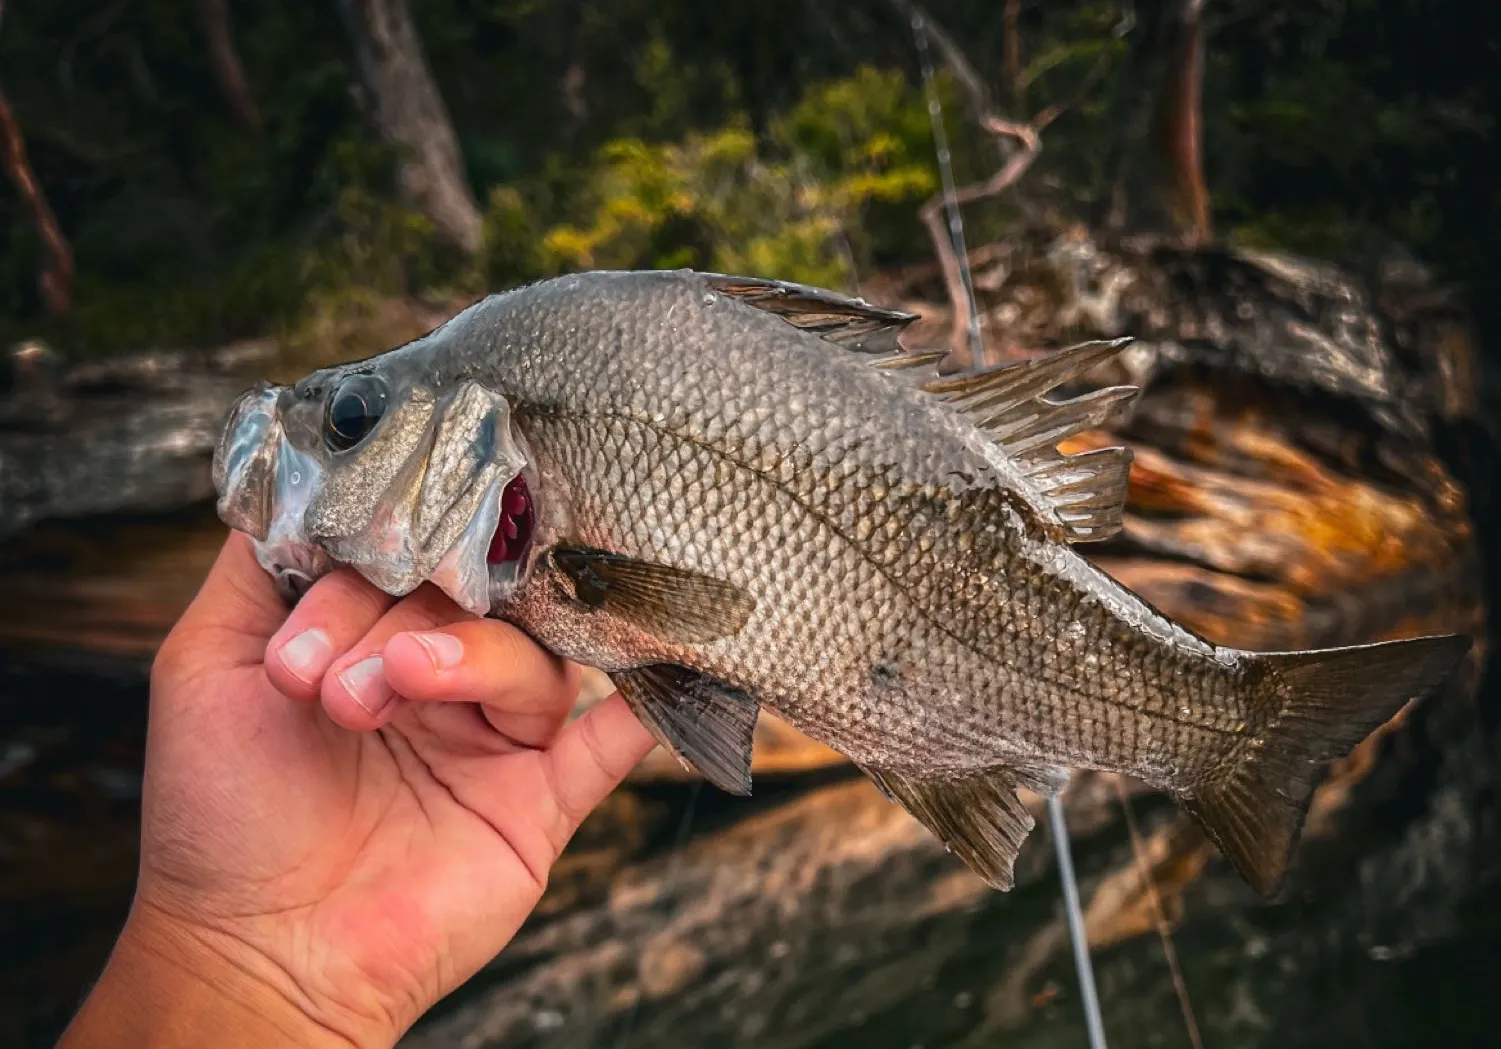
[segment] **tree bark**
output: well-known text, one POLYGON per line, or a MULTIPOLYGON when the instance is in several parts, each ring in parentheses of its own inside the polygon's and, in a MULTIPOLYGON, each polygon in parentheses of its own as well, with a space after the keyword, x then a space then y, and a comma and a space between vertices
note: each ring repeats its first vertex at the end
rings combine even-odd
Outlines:
POLYGON ((421 47, 406 0, 338 0, 353 43, 363 79, 373 102, 372 118, 379 135, 404 152, 398 175, 403 195, 433 221, 441 237, 469 255, 477 253, 482 245, 482 217, 464 175, 456 134, 421 47))
POLYGON ((42 245, 43 257, 39 283, 40 292, 48 311, 55 316, 62 317, 70 311, 74 265, 71 250, 30 164, 21 130, 4 94, 0 90, 0 165, 10 177, 20 198, 32 214, 42 245))
POLYGON ((229 16, 228 0, 200 0, 200 14, 215 72, 227 103, 238 121, 249 130, 259 133, 263 127, 262 117, 250 88, 234 43, 229 16))

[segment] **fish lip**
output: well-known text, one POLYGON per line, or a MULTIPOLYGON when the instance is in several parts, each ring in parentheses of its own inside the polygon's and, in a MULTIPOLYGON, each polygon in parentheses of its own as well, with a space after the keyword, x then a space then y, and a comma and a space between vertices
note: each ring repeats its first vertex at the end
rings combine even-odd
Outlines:
POLYGON ((275 509, 272 505, 276 451, 283 438, 278 407, 281 389, 263 380, 242 393, 231 406, 214 447, 211 469, 212 479, 217 495, 215 512, 225 524, 258 540, 265 539, 275 509))
POLYGON ((273 572, 273 582, 279 596, 289 605, 295 606, 313 585, 316 581, 315 577, 299 569, 282 567, 273 572))
POLYGON ((333 570, 335 563, 330 554, 306 535, 304 520, 308 502, 322 483, 323 471, 315 457, 298 449, 281 434, 276 449, 268 496, 269 516, 265 531, 253 544, 257 560, 272 577, 278 592, 289 604, 295 604, 316 581, 333 570))

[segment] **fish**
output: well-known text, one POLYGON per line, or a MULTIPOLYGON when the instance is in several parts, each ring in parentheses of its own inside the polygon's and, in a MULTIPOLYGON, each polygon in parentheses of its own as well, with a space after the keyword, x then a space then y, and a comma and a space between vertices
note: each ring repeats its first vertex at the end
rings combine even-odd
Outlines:
POLYGON ((1088 371, 1114 359, 1130 340, 1084 343, 1001 368, 945 375, 939 353, 903 347, 900 334, 916 317, 828 290, 767 279, 666 270, 577 272, 486 296, 422 337, 367 359, 317 370, 288 386, 257 384, 230 409, 212 463, 220 519, 253 539, 257 557, 290 602, 335 566, 347 566, 393 597, 432 583, 470 613, 509 621, 556 655, 603 671, 657 741, 687 767, 730 794, 750 793, 753 731, 763 708, 843 755, 993 888, 1011 889, 1017 853, 1035 823, 1017 791, 1056 795, 1079 768, 1126 774, 1174 797, 1257 893, 1278 895, 1322 771, 1404 707, 1439 692, 1471 645, 1462 635, 1432 636, 1318 651, 1260 653, 1215 645, 1166 617, 1075 549, 1120 533, 1131 455, 1123 446, 1063 454, 1061 442, 1113 419, 1138 392, 1128 385, 1076 391, 1088 371))

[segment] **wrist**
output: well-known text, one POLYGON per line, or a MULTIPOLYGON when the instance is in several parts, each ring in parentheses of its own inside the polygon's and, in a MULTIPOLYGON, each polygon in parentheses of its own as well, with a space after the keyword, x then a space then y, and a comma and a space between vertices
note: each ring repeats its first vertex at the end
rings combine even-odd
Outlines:
POLYGON ((265 1049, 272 1046, 302 1049, 385 1049, 392 1041, 351 1037, 322 1021, 299 999, 295 983, 261 954, 236 940, 187 925, 139 904, 134 908, 102 974, 59 1044, 57 1049, 91 1049, 108 1046, 112 1049, 172 1049, 212 1045, 226 1049, 265 1049))

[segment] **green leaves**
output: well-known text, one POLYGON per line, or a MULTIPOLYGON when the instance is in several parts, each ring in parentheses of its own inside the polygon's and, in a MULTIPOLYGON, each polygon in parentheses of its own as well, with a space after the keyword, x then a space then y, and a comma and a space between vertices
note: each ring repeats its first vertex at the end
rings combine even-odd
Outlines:
POLYGON ((581 191, 558 208, 568 217, 542 234, 539 273, 606 267, 697 267, 841 287, 869 263, 872 252, 913 251, 922 243, 915 210, 938 186, 923 101, 901 74, 864 67, 851 78, 815 83, 788 113, 774 119, 760 142, 738 115, 717 131, 691 134, 676 142, 650 143, 639 138, 614 139, 597 151, 594 166, 581 191), (886 235, 888 243, 873 243, 867 224, 875 205, 902 207, 906 221, 886 235))

